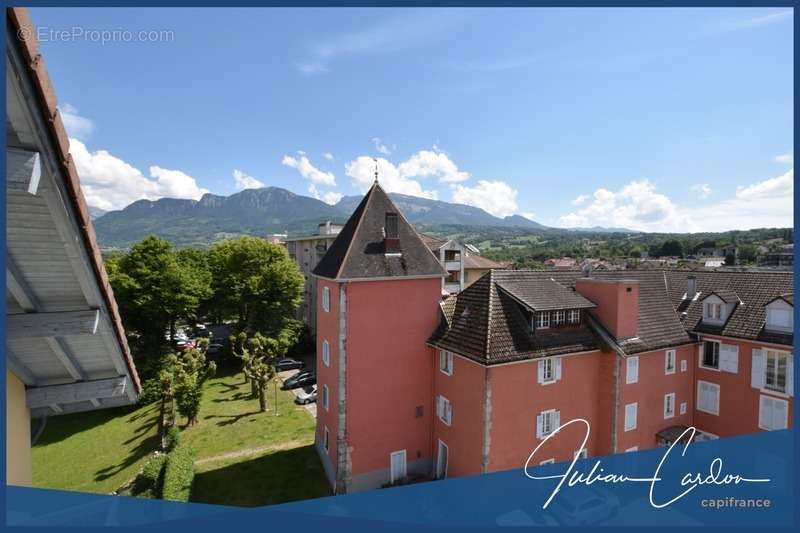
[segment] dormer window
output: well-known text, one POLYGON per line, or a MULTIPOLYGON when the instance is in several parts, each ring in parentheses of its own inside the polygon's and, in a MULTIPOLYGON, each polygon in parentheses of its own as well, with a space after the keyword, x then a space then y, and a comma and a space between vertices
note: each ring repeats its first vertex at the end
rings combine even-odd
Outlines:
POLYGON ((580 310, 576 309, 573 309, 568 311, 568 321, 570 325, 576 325, 580 323, 580 310))
POLYGON ((765 329, 776 332, 789 333, 793 332, 793 304, 789 302, 789 298, 780 297, 773 300, 766 305, 766 318, 765 329))
POLYGON ((550 327, 550 312, 538 312, 535 316, 535 325, 536 329, 545 329, 550 327))
POLYGON ((704 304, 704 319, 714 320, 717 321, 721 320, 722 312, 722 305, 723 304, 719 303, 708 302, 704 304))

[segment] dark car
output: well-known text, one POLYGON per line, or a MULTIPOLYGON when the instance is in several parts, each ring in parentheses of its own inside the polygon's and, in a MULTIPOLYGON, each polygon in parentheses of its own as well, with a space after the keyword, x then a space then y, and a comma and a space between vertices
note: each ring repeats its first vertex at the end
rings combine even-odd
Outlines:
POLYGON ((208 346, 207 350, 207 354, 210 355, 216 355, 220 354, 223 348, 223 344, 217 343, 210 343, 208 346))
POLYGON ((301 371, 286 380, 280 389, 285 390, 290 390, 316 384, 316 377, 314 372, 308 371, 301 371))
POLYGON ((303 361, 298 360, 291 358, 283 358, 277 362, 275 366, 277 371, 280 372, 290 370, 298 370, 304 368, 305 364, 303 361))

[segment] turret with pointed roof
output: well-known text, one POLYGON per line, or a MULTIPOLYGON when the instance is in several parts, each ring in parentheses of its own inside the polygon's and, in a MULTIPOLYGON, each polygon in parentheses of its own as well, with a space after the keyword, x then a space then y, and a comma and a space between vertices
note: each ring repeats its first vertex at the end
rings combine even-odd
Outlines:
POLYGON ((436 257, 376 181, 371 187, 313 272, 315 276, 339 281, 395 278, 400 277, 411 278, 444 277, 446 273, 436 257))

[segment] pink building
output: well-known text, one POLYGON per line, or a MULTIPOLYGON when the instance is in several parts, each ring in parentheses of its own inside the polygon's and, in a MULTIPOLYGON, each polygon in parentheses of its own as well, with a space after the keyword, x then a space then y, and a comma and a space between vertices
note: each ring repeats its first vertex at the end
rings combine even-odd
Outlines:
POLYGON ((571 460, 576 454, 587 457, 670 445, 687 426, 697 426, 699 440, 788 427, 793 407, 793 289, 791 273, 644 271, 597 272, 589 279, 579 272, 491 271, 457 295, 440 301, 441 267, 379 186, 374 185, 314 273, 320 278, 318 333, 318 386, 322 391, 318 407, 317 446, 332 485, 338 494, 421 478, 457 476, 521 468, 532 451, 564 422, 581 417, 592 425, 586 447, 580 446, 584 429, 574 424, 556 435, 539 450, 535 463, 571 460))

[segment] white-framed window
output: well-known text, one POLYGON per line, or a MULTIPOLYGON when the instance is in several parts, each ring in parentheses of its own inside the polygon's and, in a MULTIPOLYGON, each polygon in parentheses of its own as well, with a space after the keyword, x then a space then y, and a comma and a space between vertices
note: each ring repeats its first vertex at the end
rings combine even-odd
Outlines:
POLYGON ((323 340, 322 347, 322 359, 325 366, 330 366, 330 346, 328 340, 323 340))
POLYGON ((765 326, 768 330, 783 332, 791 332, 793 328, 793 307, 783 300, 775 300, 766 306, 766 322, 765 326))
POLYGON ((760 395, 759 414, 759 428, 766 430, 775 430, 786 429, 788 426, 788 401, 783 399, 773 397, 764 395, 760 395))
POLYGON ((588 456, 588 451, 586 448, 582 448, 584 449, 579 450, 574 453, 574 457, 575 457, 579 459, 586 459, 588 456))
POLYGON ((569 310, 568 315, 568 320, 570 324, 579 324, 580 322, 580 310, 574 309, 573 310, 569 310))
POLYGON ((631 356, 626 359, 626 384, 631 384, 638 382, 639 356, 631 356))
POLYGON ((323 406, 325 410, 329 410, 329 389, 327 385, 328 384, 323 384, 322 389, 322 400, 323 406))
POLYGON ((715 415, 719 415, 720 395, 720 385, 700 380, 698 380, 697 404, 696 409, 700 411, 715 415))
POLYGON ((680 407, 680 413, 681 415, 686 414, 687 410, 687 403, 685 402, 681 402, 680 407))
POLYGON ((538 312, 535 316, 536 329, 545 329, 550 327, 550 312, 538 312))
POLYGON ((444 350, 439 350, 439 363, 440 371, 445 374, 451 376, 453 373, 453 355, 451 352, 444 350))
POLYGON ((437 415, 440 420, 445 424, 449 426, 452 422, 452 404, 448 399, 439 394, 437 404, 437 415))
POLYGON ((541 439, 546 437, 560 427, 560 412, 554 409, 544 411, 537 416, 537 438, 541 439))
POLYGON ((718 321, 722 319, 722 304, 710 302, 706 302, 704 305, 704 313, 703 315, 704 319, 713 320, 718 321))
POLYGON ((552 313, 553 325, 556 326, 562 326, 565 322, 566 316, 566 312, 562 310, 557 310, 552 313))
POLYGON ((755 388, 793 396, 794 392, 793 375, 793 353, 769 348, 752 349, 751 386, 755 388))
POLYGON ((763 350, 765 361, 765 373, 764 388, 778 392, 786 393, 787 377, 787 369, 788 353, 769 349, 763 350))
POLYGON ((627 448, 625 451, 625 453, 634 452, 638 451, 638 446, 632 446, 634 447, 627 448))
POLYGON ((719 362, 720 344, 718 341, 706 340, 701 345, 701 350, 700 365, 702 368, 719 370, 719 362))
POLYGON ((666 350, 665 355, 665 374, 674 374, 676 370, 676 350, 666 350))
POLYGON ((688 367, 687 360, 683 359, 680 362, 681 373, 687 371, 688 367))
POLYGON ((326 452, 329 451, 330 447, 330 436, 329 431, 327 427, 324 427, 323 445, 326 452))
POLYGON ((325 312, 330 312, 330 288, 324 285, 322 295, 322 307, 325 312))
POLYGON ((543 358, 538 361, 538 365, 537 382, 540 384, 551 384, 561 379, 561 358, 550 357, 552 358, 543 358))
POLYGON ((406 450, 401 450, 390 453, 390 482, 393 484, 405 478, 407 473, 407 463, 406 450))
POLYGON ((637 421, 638 403, 634 402, 626 405, 624 413, 624 431, 628 431, 635 430, 637 426, 637 421))
POLYGON ((540 465, 554 464, 555 463, 555 459, 554 458, 550 458, 539 462, 540 465))
POLYGON ((672 418, 675 413, 675 393, 669 393, 664 396, 664 419, 672 418))

